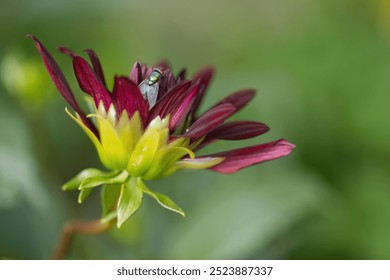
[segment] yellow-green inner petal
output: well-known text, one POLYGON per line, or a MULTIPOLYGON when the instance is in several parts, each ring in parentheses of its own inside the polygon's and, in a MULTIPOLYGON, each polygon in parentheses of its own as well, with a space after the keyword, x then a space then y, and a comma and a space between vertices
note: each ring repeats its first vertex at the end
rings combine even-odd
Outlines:
POLYGON ((129 156, 126 152, 126 148, 123 142, 119 136, 115 128, 110 121, 97 114, 91 114, 86 117, 95 117, 98 125, 98 129, 100 133, 100 140, 106 160, 103 164, 109 169, 113 170, 117 170, 124 169, 127 164, 129 156))
POLYGON ((99 140, 96 136, 81 120, 78 114, 76 113, 75 113, 77 117, 76 117, 72 114, 69 112, 68 108, 65 108, 66 113, 80 126, 90 139, 93 143, 98 153, 100 159, 102 163, 106 162, 105 154, 104 153, 103 148, 99 140))

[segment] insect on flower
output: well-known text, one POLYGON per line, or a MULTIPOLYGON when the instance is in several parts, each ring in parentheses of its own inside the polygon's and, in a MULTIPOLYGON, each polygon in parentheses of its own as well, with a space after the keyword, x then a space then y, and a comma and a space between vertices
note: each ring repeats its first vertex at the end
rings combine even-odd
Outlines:
POLYGON ((113 90, 107 88, 101 64, 96 53, 91 50, 86 51, 91 61, 92 66, 82 57, 65 48, 58 48, 63 53, 71 56, 74 70, 80 89, 87 94, 91 112, 87 115, 80 107, 58 64, 39 40, 31 35, 51 78, 57 88, 74 112, 66 111, 69 115, 84 131, 95 146, 101 162, 108 171, 103 171, 93 168, 85 169, 63 186, 63 190, 79 190, 79 203, 83 202, 95 187, 100 186, 103 212, 102 221, 107 222, 116 219, 118 227, 139 209, 144 195, 150 196, 166 209, 176 212, 184 216, 183 210, 165 195, 148 188, 145 182, 169 176, 181 170, 196 169, 209 169, 220 173, 229 174, 250 166, 288 155, 295 146, 283 139, 262 144, 206 155, 197 155, 200 149, 219 140, 240 140, 252 138, 265 133, 270 129, 265 124, 254 121, 227 121, 230 117, 248 104, 255 95, 255 90, 249 89, 236 91, 212 106, 203 113, 199 113, 199 108, 214 72, 210 66, 197 72, 192 78, 188 79, 184 69, 175 76, 169 66, 162 63, 154 67, 149 67, 136 61, 128 76, 115 76, 113 90))
POLYGON ((148 78, 142 81, 138 86, 141 92, 144 97, 148 102, 149 106, 149 109, 153 107, 156 103, 159 89, 159 82, 161 79, 163 74, 162 70, 158 68, 154 68, 152 72, 148 77, 148 78))

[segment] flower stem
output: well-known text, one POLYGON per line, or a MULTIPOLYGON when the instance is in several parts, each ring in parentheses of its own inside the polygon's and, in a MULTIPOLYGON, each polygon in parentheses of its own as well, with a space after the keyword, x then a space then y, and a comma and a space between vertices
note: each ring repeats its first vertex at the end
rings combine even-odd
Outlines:
POLYGON ((76 234, 90 235, 94 235, 105 232, 111 228, 115 224, 115 220, 110 222, 104 223, 99 219, 96 220, 86 221, 74 221, 66 223, 63 228, 62 233, 52 258, 56 260, 65 259, 66 255, 67 256, 73 241, 76 234))

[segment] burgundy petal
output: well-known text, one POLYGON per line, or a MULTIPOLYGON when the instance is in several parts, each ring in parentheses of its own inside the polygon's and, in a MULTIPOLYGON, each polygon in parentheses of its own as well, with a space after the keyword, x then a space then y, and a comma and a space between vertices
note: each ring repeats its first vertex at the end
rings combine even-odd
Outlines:
POLYGON ((76 56, 73 60, 73 65, 76 77, 80 87, 83 91, 92 96, 95 102, 96 107, 100 106, 99 105, 100 101, 102 101, 105 109, 107 112, 112 102, 110 94, 107 90, 103 84, 93 71, 89 65, 82 57, 76 56))
POLYGON ((73 57, 77 56, 74 52, 69 49, 65 47, 58 47, 57 49, 62 53, 71 57, 73 57))
POLYGON ((214 71, 213 67, 209 66, 198 71, 194 76, 192 80, 195 82, 199 80, 201 85, 205 87, 207 87, 211 80, 213 76, 214 71))
POLYGON ((221 100, 221 101, 214 105, 214 107, 219 105, 222 104, 227 104, 225 103, 231 104, 236 108, 236 112, 238 111, 245 106, 248 102, 252 100, 252 99, 255 95, 256 91, 251 89, 247 89, 245 90, 241 90, 232 94, 221 100))
POLYGON ((148 117, 148 103, 143 97, 138 87, 134 82, 129 79, 125 77, 115 77, 115 82, 112 97, 115 103, 118 113, 121 114, 123 110, 126 110, 130 118, 136 111, 139 111, 141 119, 145 127, 148 117))
POLYGON ((61 70, 58 65, 54 59, 43 45, 35 36, 31 35, 26 35, 30 38, 33 39, 38 50, 41 56, 45 66, 53 82, 59 91, 63 96, 70 106, 77 111, 79 110, 79 106, 66 80, 61 70))
POLYGON ((235 112, 235 108, 229 104, 222 104, 213 108, 205 113, 196 120, 186 131, 183 136, 193 138, 199 138, 206 135, 209 132, 213 130, 220 125, 229 117, 235 112))
POLYGON ((176 99, 180 98, 188 89, 191 85, 191 81, 184 81, 183 83, 179 84, 162 97, 150 111, 149 120, 153 120, 154 118, 158 116, 162 117, 162 118, 166 116, 167 112, 169 111, 169 107, 174 103, 176 99))
POLYGON ((192 107, 191 112, 192 110, 192 115, 196 115, 198 109, 203 98, 205 92, 213 76, 214 70, 211 66, 202 69, 195 74, 192 80, 195 82, 199 81, 199 82, 201 86, 201 90, 192 107))
POLYGON ((159 61, 156 65, 155 67, 157 67, 164 71, 166 70, 170 70, 171 68, 169 64, 168 60, 164 60, 166 59, 159 61))
POLYGON ((83 51, 88 54, 88 55, 90 59, 94 70, 96 74, 100 79, 104 86, 106 87, 106 83, 102 66, 101 65, 100 61, 97 55, 93 50, 89 49, 83 51))
POLYGON ((164 73, 162 81, 163 82, 165 83, 162 85, 162 89, 166 92, 167 92, 171 89, 177 84, 176 79, 175 79, 173 74, 170 70, 166 70, 164 73))
POLYGON ((132 69, 130 73, 130 80, 131 80, 138 85, 143 81, 141 65, 139 64, 138 59, 134 64, 132 69))
POLYGON ((281 139, 276 141, 254 146, 247 147, 239 149, 203 156, 206 157, 224 157, 225 159, 223 162, 208 169, 210 169, 221 173, 228 174, 233 173, 250 166, 256 164, 271 160, 288 155, 294 148, 295 146, 285 140, 281 139))
POLYGON ((181 82, 185 80, 187 73, 187 71, 184 67, 178 74, 176 80, 177 82, 181 82))
POLYGON ((79 115, 85 125, 98 137, 98 133, 95 127, 90 120, 86 118, 85 114, 81 109, 78 104, 65 78, 63 73, 54 59, 47 50, 44 46, 35 36, 31 35, 26 36, 33 39, 38 50, 42 58, 44 64, 53 82, 61 94, 68 103, 79 115))
POLYGON ((142 68, 144 79, 145 79, 151 74, 154 68, 155 67, 149 67, 149 69, 146 65, 142 68))
POLYGON ((241 140, 245 139, 252 138, 265 133, 269 131, 269 127, 262 123, 253 121, 234 121, 227 123, 223 124, 208 134, 205 140, 212 139, 236 140, 241 140))
POLYGON ((184 100, 181 100, 181 98, 177 99, 175 104, 173 104, 170 111, 167 113, 171 115, 171 117, 169 127, 170 131, 175 131, 185 118, 188 114, 195 99, 196 98, 199 91, 199 84, 196 84, 190 88, 184 96, 184 100))

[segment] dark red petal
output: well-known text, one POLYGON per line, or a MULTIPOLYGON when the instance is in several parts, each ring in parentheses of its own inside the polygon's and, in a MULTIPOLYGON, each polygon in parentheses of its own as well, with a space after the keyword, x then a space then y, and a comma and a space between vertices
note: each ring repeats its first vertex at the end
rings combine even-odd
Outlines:
POLYGON ((176 85, 177 85, 176 79, 175 79, 173 74, 170 70, 166 70, 163 75, 162 81, 164 84, 162 85, 162 89, 166 91, 164 92, 168 92, 171 89, 176 85))
POLYGON ((102 66, 99 59, 97 55, 93 50, 89 49, 83 51, 88 54, 88 55, 90 59, 94 70, 96 74, 100 79, 104 86, 107 87, 102 66))
POLYGON ((38 50, 41 56, 45 66, 53 82, 59 91, 72 108, 77 111, 79 110, 79 106, 63 74, 57 63, 40 41, 36 37, 32 35, 27 35, 29 38, 33 39, 38 50))
POLYGON ((145 127, 148 117, 148 104, 142 95, 138 87, 134 82, 129 79, 125 77, 115 77, 115 82, 112 97, 115 103, 118 113, 121 114, 123 110, 126 110, 130 118, 136 111, 139 111, 141 119, 145 127))
POLYGON ((250 166, 256 164, 271 160, 288 155, 296 146, 285 140, 281 139, 280 140, 259 145, 247 147, 239 149, 203 156, 206 157, 223 157, 226 159, 219 164, 210 168, 211 170, 222 173, 227 174, 233 173, 250 166))
POLYGON ((70 55, 68 56, 73 57, 77 56, 74 52, 69 49, 65 47, 58 47, 57 49, 62 53, 66 55, 70 55))
POLYGON ((225 103, 231 104, 236 108, 236 112, 238 111, 245 106, 248 102, 252 100, 252 99, 255 95, 256 91, 251 89, 247 89, 245 90, 241 90, 232 94, 221 100, 221 101, 214 105, 214 107, 219 105, 222 104, 227 104, 225 103))
POLYGON ((141 66, 137 60, 134 64, 132 69, 130 73, 130 80, 131 80, 138 85, 143 81, 142 72, 141 66))
POLYGON ((176 80, 177 82, 181 82, 185 80, 187 72, 187 71, 184 67, 178 74, 176 80))
POLYGON ((143 73, 144 79, 148 78, 148 77, 152 72, 154 69, 154 67, 150 67, 148 68, 145 64, 145 70, 144 68, 143 73))
POLYGON ((170 131, 175 131, 185 118, 188 114, 190 110, 192 105, 196 98, 199 91, 199 86, 200 85, 196 84, 189 89, 186 94, 181 96, 185 97, 183 101, 181 98, 178 98, 176 103, 172 105, 171 109, 168 113, 171 117, 169 127, 170 131))
POLYGON ((164 59, 164 60, 159 61, 156 65, 155 67, 157 67, 164 71, 166 70, 170 70, 171 69, 170 65, 168 61, 164 59))
POLYGON ((262 123, 253 121, 233 121, 228 123, 223 124, 208 134, 205 140, 212 139, 235 140, 240 140, 252 138, 265 133, 269 131, 269 127, 262 123))
POLYGON ((82 57, 76 56, 73 60, 73 65, 76 77, 80 87, 83 91, 92 96, 95 102, 96 107, 100 106, 99 105, 100 101, 102 101, 105 109, 107 112, 112 102, 110 94, 100 80, 96 75, 89 65, 82 57))
POLYGON ((79 106, 67 82, 63 73, 54 59, 47 50, 44 46, 35 36, 31 35, 26 36, 33 39, 38 50, 42 58, 44 64, 53 82, 61 94, 68 103, 79 115, 85 125, 98 137, 98 133, 95 127, 90 120, 86 117, 84 113, 79 106))
POLYGON ((214 71, 213 67, 209 66, 200 70, 196 73, 192 79, 195 82, 199 80, 200 84, 205 87, 207 87, 209 84, 213 76, 214 72, 214 71))
POLYGON ((242 140, 252 138, 265 133, 269 131, 269 127, 262 123, 251 121, 234 121, 223 124, 212 131, 208 134, 199 146, 195 149, 198 150, 218 140, 242 140))
POLYGON ((229 104, 222 104, 213 108, 205 113, 196 120, 186 131, 183 136, 193 138, 199 138, 206 135, 208 133, 213 130, 220 125, 229 117, 235 112, 235 108, 229 104))
POLYGON ((191 81, 184 81, 184 82, 180 84, 175 87, 162 97, 150 111, 149 120, 153 120, 155 117, 159 116, 162 118, 166 116, 169 111, 170 106, 175 103, 175 101, 183 95, 188 89, 191 85, 191 81))
POLYGON ((199 81, 199 82, 201 86, 200 92, 193 105, 191 110, 192 112, 192 116, 196 114, 204 95, 207 88, 213 76, 214 70, 211 66, 202 69, 195 74, 192 80, 195 82, 199 81))

